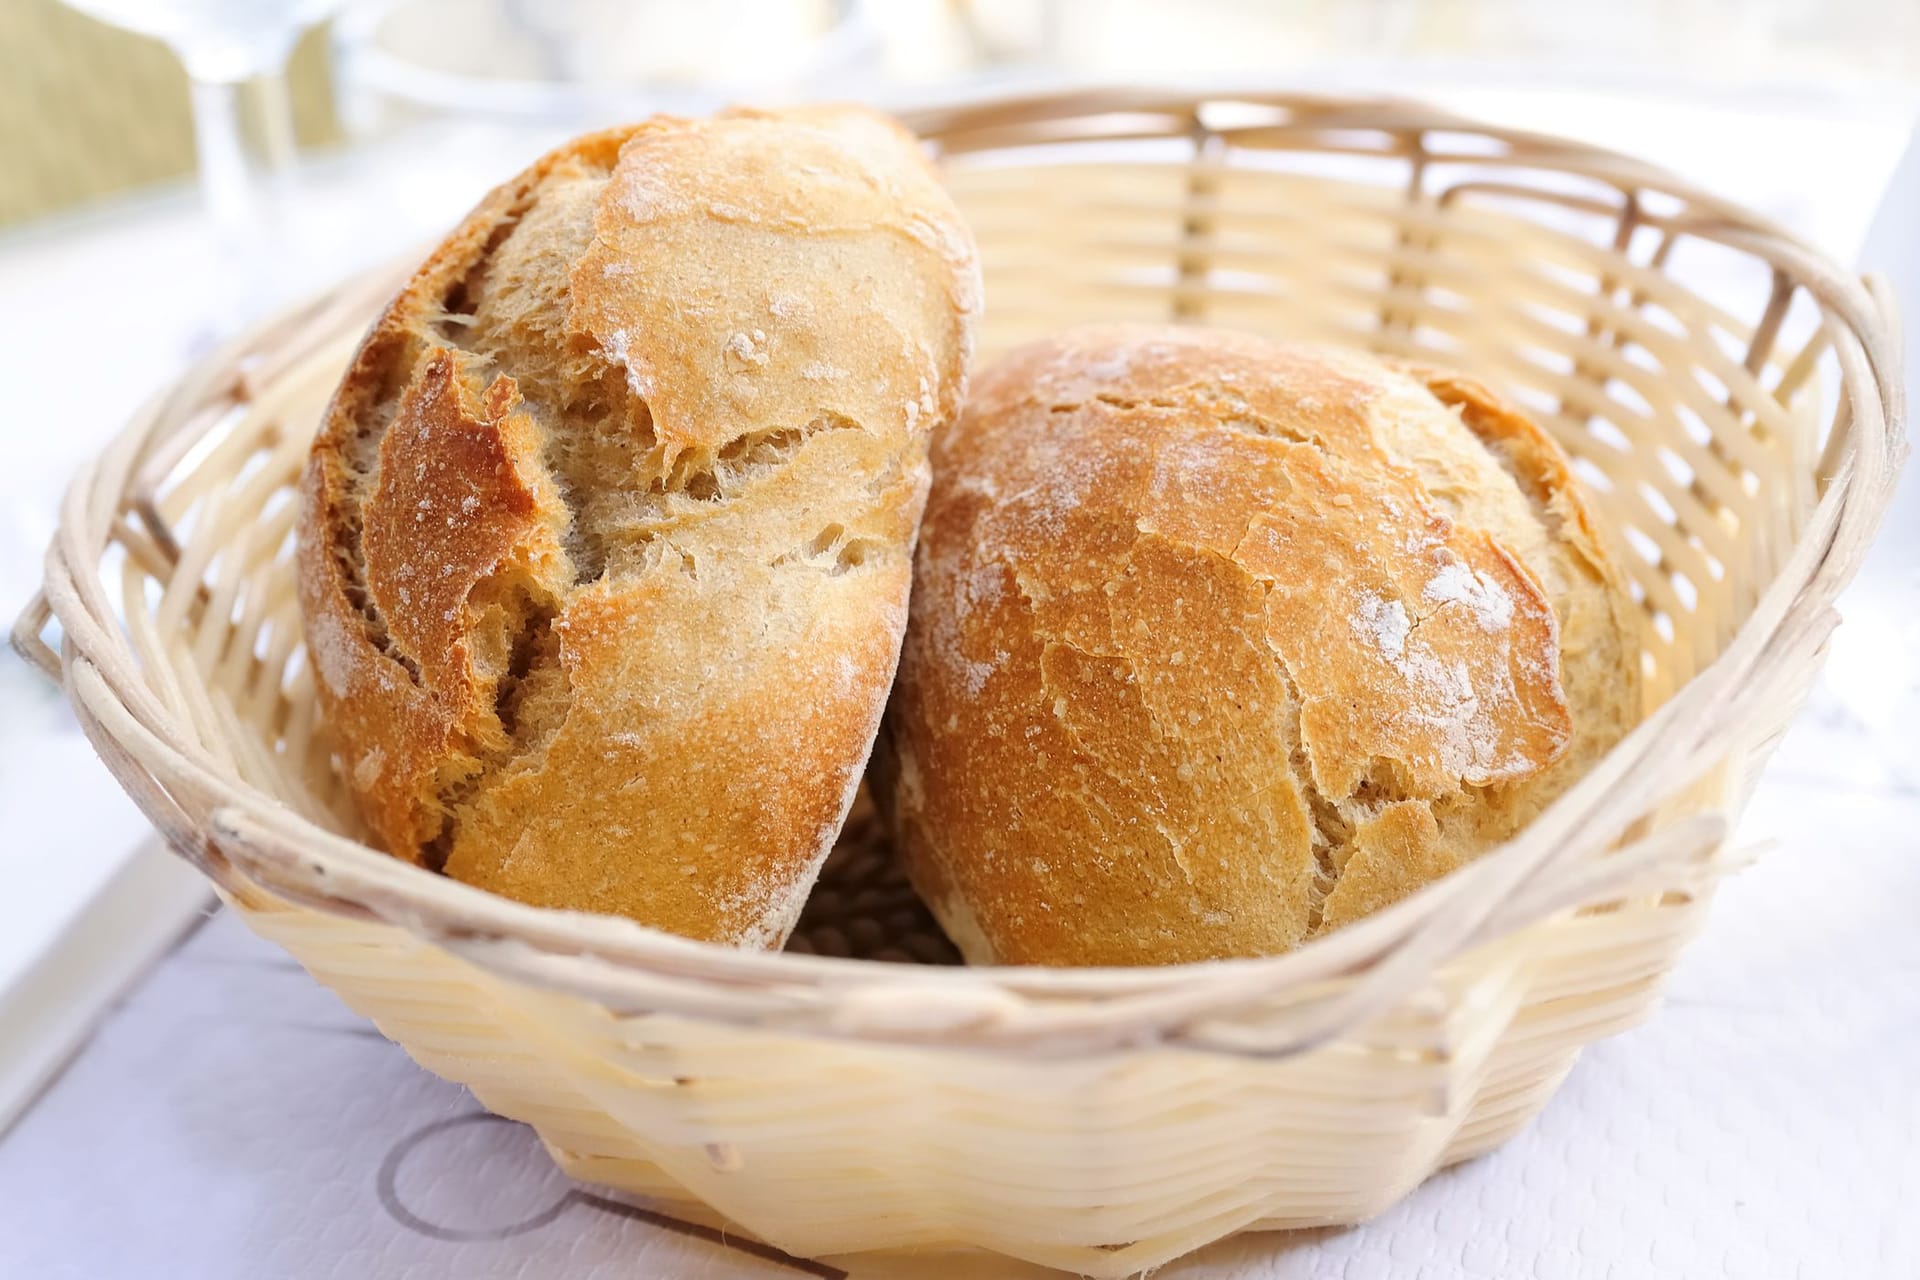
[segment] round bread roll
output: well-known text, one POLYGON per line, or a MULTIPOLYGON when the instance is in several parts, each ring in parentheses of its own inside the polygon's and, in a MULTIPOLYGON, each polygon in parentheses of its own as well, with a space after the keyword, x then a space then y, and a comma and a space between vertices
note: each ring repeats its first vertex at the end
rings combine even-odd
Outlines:
POLYGON ((1447 374, 1219 330, 1095 327, 1022 348, 979 375, 961 421, 934 442, 934 483, 917 555, 912 615, 892 707, 885 797, 914 882, 969 961, 1066 965, 1163 963, 1281 952, 1396 900, 1512 834, 1621 736, 1641 713, 1639 658, 1631 599, 1600 545, 1561 451, 1530 422, 1475 383, 1447 374))
POLYGON ((492 193, 427 260, 367 335, 330 409, 303 477, 298 582, 318 691, 343 772, 375 837, 393 854, 529 903, 614 913, 690 937, 768 948, 784 941, 850 804, 879 724, 905 622, 913 542, 926 491, 928 434, 958 410, 980 286, 969 234, 911 137, 880 116, 848 107, 768 113, 738 110, 699 122, 664 118, 572 141, 492 193))

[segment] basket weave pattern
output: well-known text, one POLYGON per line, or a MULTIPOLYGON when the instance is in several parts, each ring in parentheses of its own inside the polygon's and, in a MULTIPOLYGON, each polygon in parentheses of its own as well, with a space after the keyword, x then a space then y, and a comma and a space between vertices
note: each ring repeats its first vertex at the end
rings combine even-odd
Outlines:
POLYGON ((1382 1210, 1438 1167, 1498 1145, 1541 1107, 1585 1044, 1640 1019, 1735 856, 1722 841, 1758 769, 1816 671, 1837 593, 1859 561, 1892 486, 1903 414, 1890 323, 1880 296, 1760 219, 1627 158, 1385 100, 1101 92, 928 111, 910 121, 937 146, 982 249, 988 293, 985 353, 1074 321, 1167 318, 1354 344, 1457 366, 1515 395, 1566 446, 1611 528, 1644 613, 1650 719, 1521 837, 1406 902, 1286 957, 1137 971, 967 970, 950 961, 865 819, 852 824, 789 954, 741 954, 654 934, 626 921, 528 908, 435 876, 364 848, 317 718, 292 585, 293 482, 328 393, 395 272, 354 282, 242 338, 155 401, 72 487, 40 600, 15 631, 19 648, 62 677, 85 729, 124 786, 254 930, 280 944, 429 1069, 467 1085, 491 1110, 530 1122, 569 1173, 645 1194, 696 1199, 797 1254, 965 1243, 1099 1276, 1130 1274, 1241 1228, 1354 1222, 1382 1210), (42 637, 54 614, 64 637, 56 655, 42 637))

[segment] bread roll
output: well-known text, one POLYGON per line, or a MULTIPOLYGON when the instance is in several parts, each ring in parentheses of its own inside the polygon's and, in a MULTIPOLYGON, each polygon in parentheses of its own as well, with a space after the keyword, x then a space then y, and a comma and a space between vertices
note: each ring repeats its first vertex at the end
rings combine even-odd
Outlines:
POLYGON ((651 122, 576 139, 492 193, 428 259, 369 332, 332 404, 304 475, 298 579, 319 693, 344 773, 373 833, 393 854, 530 903, 621 914, 683 935, 749 946, 781 944, 849 806, 878 726, 904 627, 912 546, 927 487, 926 440, 959 406, 979 285, 970 238, 912 138, 883 118, 852 108, 812 109, 651 122))
POLYGON ((1390 903, 1512 834, 1618 739, 1640 714, 1639 652, 1630 598, 1599 543, 1560 450, 1529 421, 1474 382, 1430 370, 1390 367, 1366 356, 1199 329, 1101 328, 1071 332, 1018 351, 980 375, 960 423, 934 443, 934 482, 917 557, 912 616, 891 712, 887 797, 911 875, 969 961, 1056 964, 1138 964, 1278 953, 1390 903))

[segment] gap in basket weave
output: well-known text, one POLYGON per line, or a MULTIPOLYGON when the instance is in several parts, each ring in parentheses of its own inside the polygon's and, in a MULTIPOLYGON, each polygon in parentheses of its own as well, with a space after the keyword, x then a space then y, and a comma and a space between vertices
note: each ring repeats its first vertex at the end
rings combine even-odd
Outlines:
POLYGON ((909 883, 886 829, 863 783, 838 840, 826 860, 786 949, 791 952, 903 963, 958 965, 960 956, 909 883))

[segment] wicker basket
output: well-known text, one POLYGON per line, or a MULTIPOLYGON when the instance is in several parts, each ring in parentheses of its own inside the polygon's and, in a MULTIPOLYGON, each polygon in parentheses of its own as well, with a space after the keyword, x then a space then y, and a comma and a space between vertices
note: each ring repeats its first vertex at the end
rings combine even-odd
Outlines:
MULTIPOLYGON (((925 111, 911 122, 938 147, 983 250, 989 301, 985 351, 1087 318, 1177 318, 1415 353, 1480 374, 1530 406, 1577 459, 1605 519, 1623 533, 1645 623, 1650 719, 1520 838, 1395 908, 1283 957, 1136 971, 989 970, 822 955, 741 953, 664 936, 625 921, 520 906, 390 859, 359 843, 316 718, 292 584, 292 483, 325 398, 394 271, 352 283, 238 341, 154 402, 73 486, 39 600, 16 630, 16 646, 63 679, 86 733, 173 846, 208 875, 234 910, 433 1070, 534 1128, 569 1174, 656 1197, 696 1199, 795 1254, 970 1244, 1096 1276, 1127 1275, 1240 1229, 1350 1223, 1380 1212, 1437 1168, 1500 1144, 1543 1105, 1585 1044, 1642 1018, 1732 857, 1722 840, 1761 763, 1816 671, 1839 591, 1860 559, 1897 471, 1903 410, 1890 321, 1881 297, 1764 220, 1621 156, 1391 101, 1265 94, 1207 97, 1113 91, 925 111), (64 633, 57 657, 42 637, 52 614, 64 633)), ((871 848, 839 856, 808 917, 801 950, 942 960, 885 859, 871 848)))

